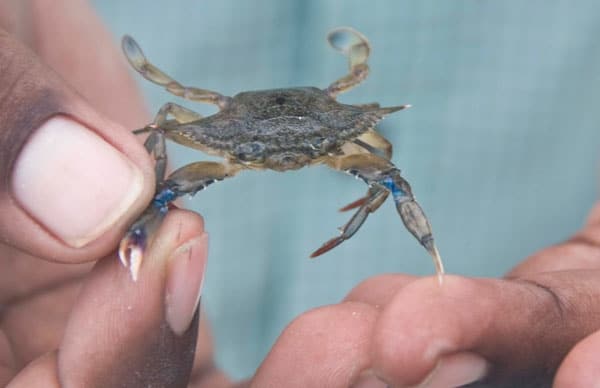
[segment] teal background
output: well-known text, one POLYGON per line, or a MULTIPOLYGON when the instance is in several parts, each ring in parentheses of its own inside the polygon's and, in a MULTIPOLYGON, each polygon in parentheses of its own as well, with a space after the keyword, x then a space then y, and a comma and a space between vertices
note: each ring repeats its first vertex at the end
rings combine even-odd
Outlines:
MULTIPOLYGON (((389 116, 378 128, 395 146, 394 162, 401 168, 430 219, 448 272, 472 276, 499 276, 534 251, 569 237, 583 222, 597 195, 600 140, 600 2, 594 1, 309 1, 134 1, 100 0, 93 2, 117 38, 128 32, 137 39, 151 61, 184 84, 216 90, 228 96, 246 90, 305 85, 325 87, 348 70, 346 60, 327 46, 324 36, 333 26, 350 25, 364 33, 372 43, 371 74, 366 82, 339 98, 346 103, 412 104, 414 108, 389 116)), ((320 166, 289 173, 249 172, 200 192, 188 205, 203 214, 211 237, 210 258, 203 300, 215 336, 219 364, 236 377, 251 375, 285 325, 300 313, 314 307, 339 301, 355 284, 372 275, 387 272, 406 272, 423 276, 434 273, 429 256, 405 230, 390 200, 370 218, 354 238, 313 262, 307 258, 310 252, 335 234, 350 216, 335 210, 365 193, 365 184, 320 166)), ((215 107, 185 102, 138 78, 153 112, 167 101, 175 101, 208 115, 215 107)), ((175 167, 205 157, 193 151, 172 145, 170 156, 175 167)))

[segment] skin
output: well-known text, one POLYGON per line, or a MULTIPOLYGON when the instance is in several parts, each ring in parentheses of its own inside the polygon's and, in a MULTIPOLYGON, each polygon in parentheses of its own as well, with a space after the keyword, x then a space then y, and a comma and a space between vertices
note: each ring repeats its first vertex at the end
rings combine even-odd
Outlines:
MULTIPOLYGON (((194 318, 186 331, 176 335, 165 321, 163 292, 169 264, 162 258, 185 242, 204 233, 203 219, 191 213, 177 210, 170 212, 158 233, 161 238, 142 267, 138 284, 132 283, 114 253, 123 229, 138 215, 152 195, 153 181, 149 179, 138 201, 117 225, 80 249, 69 247, 32 223, 11 202, 0 202, 17 218, 1 217, 0 294, 3 303, 0 318, 0 384, 15 387, 101 386, 280 387, 347 387, 365 376, 375 384, 377 376, 395 387, 419 384, 443 357, 468 352, 484 358, 491 365, 483 387, 519 386, 592 387, 600 380, 597 363, 600 346, 600 271, 600 203, 591 212, 588 222, 570 239, 527 258, 502 279, 478 279, 447 275, 442 287, 435 277, 420 278, 402 274, 381 275, 361 282, 339 303, 305 312, 288 325, 249 381, 233 384, 213 363, 213 350, 206 322, 194 318), (20 240, 8 239, 6 223, 22 218, 21 233, 31 238, 20 240), (139 312, 132 318, 119 302, 139 312), (418 335, 426 326, 428 335, 418 335), (196 348, 193 363, 189 354, 196 348)), ((46 102, 23 89, 0 86, 12 98, 0 100, 0 116, 7 118, 12 107, 5 103, 18 98, 32 119, 20 124, 13 122, 0 124, 2 157, 14 158, 12 149, 25 141, 22 132, 32 131, 43 116, 56 111, 68 111, 95 128, 120 147, 131 152, 138 167, 152 178, 152 165, 142 146, 124 128, 137 128, 149 121, 139 93, 110 37, 84 1, 17 1, 0 2, 0 53, 19 50, 23 43, 34 51, 21 51, 12 59, 21 60, 28 79, 49 85, 58 98, 46 102), (123 97, 123 102, 102 93, 107 87, 123 97), (91 42, 103 63, 89 59, 91 42), (57 37, 69 36, 68 49, 57 37), (85 66, 72 58, 80 54, 85 66)), ((10 164, 0 163, 0 174, 5 184, 10 164)), ((6 68, 5 56, 0 56, 0 68, 6 68)))

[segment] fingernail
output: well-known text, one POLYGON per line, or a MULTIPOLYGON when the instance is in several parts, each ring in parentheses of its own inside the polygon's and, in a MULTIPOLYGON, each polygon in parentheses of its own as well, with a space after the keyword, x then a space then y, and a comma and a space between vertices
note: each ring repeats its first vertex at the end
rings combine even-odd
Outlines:
POLYGON ((367 370, 362 373, 361 374, 357 381, 352 384, 350 388, 387 388, 388 384, 374 375, 374 374, 371 370, 367 370))
POLYGON ((115 148, 89 129, 73 120, 63 116, 55 116, 44 123, 31 137, 17 158, 12 177, 12 191, 17 202, 35 219, 52 233, 69 245, 75 247, 82 247, 108 230, 127 210, 141 193, 143 186, 143 176, 140 170, 115 148))
POLYGON ((166 319, 173 332, 179 335, 183 334, 188 328, 193 318, 201 297, 203 282, 207 259, 208 247, 208 235, 204 232, 202 235, 186 242, 174 251, 169 261, 168 277, 167 277, 165 301, 166 305, 166 319))
POLYGON ((489 363, 481 357, 471 352, 464 352, 442 357, 433 370, 424 380, 424 381, 415 387, 420 388, 439 388, 458 387, 478 381, 485 377, 489 369, 489 363))

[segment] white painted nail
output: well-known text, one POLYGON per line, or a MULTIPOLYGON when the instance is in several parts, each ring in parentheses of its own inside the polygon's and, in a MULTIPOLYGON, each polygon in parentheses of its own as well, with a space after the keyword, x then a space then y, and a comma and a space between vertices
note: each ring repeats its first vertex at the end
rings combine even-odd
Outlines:
POLYGON ((81 247, 105 233, 128 209, 143 191, 143 175, 139 169, 115 148, 91 130, 75 121, 63 116, 55 116, 47 121, 33 133, 16 160, 11 182, 13 195, 22 208, 47 229, 70 246, 81 247))

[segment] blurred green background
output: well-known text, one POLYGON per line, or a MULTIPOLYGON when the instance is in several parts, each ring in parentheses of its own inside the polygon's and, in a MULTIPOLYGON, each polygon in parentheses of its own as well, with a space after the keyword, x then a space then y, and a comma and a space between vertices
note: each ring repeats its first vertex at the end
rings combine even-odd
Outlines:
MULTIPOLYGON (((581 225, 598 194, 600 143, 600 1, 365 1, 281 0, 235 1, 136 1, 98 0, 94 4, 117 38, 127 33, 136 38, 152 62, 183 83, 232 95, 240 91, 304 85, 324 87, 348 71, 345 59, 327 46, 325 36, 331 28, 347 24, 363 32, 372 41, 371 74, 365 83, 339 98, 346 103, 412 104, 414 108, 389 116, 378 128, 395 145, 394 161, 402 170, 431 221, 448 272, 472 276, 499 276, 534 251, 565 239, 581 225)), ((370 218, 355 237, 313 262, 307 256, 351 217, 335 210, 365 193, 365 184, 321 166, 289 173, 249 172, 201 192, 187 204, 204 215, 211 238, 210 258, 203 300, 215 336, 219 364, 236 377, 251 375, 285 325, 304 310, 338 301, 361 280, 378 273, 403 272, 421 275, 433 274, 432 260, 405 229, 390 200, 370 218)), ((216 111, 212 106, 184 102, 138 76, 152 112, 168 101, 176 101, 206 115, 216 111)), ((172 145, 170 156, 174 167, 206 157, 196 152, 172 145)))

